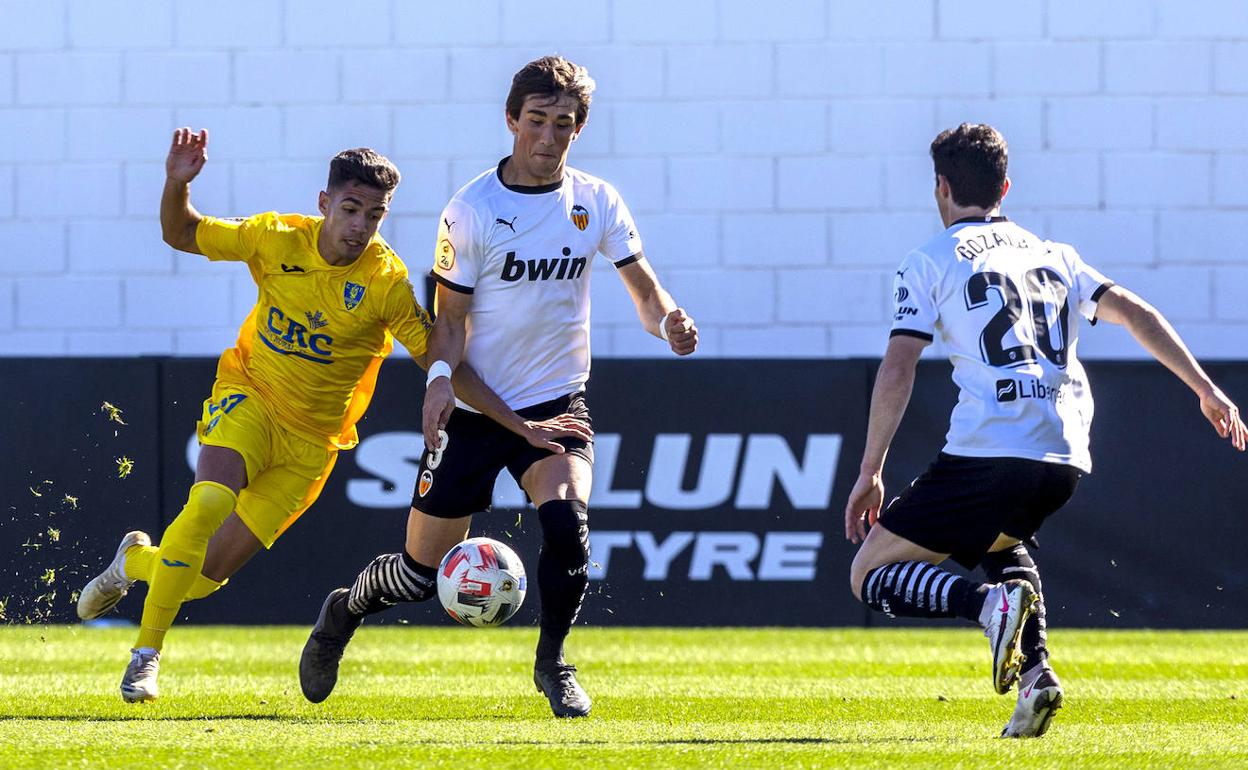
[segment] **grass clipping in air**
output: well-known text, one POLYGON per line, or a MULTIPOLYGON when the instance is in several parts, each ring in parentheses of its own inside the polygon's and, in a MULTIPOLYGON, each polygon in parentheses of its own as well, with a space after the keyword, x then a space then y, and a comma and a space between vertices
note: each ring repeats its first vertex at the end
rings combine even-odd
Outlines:
POLYGON ((73 626, 0 627, 0 767, 155 767, 523 767, 936 767, 1248 767, 1248 632, 1051 632, 1051 642, 1066 691, 1066 704, 1043 739, 1015 742, 995 738, 1013 710, 1014 695, 998 696, 990 688, 988 644, 973 630, 576 629, 568 652, 595 704, 592 716, 582 720, 555 720, 530 680, 535 630, 527 628, 363 627, 347 651, 337 691, 322 705, 309 704, 301 697, 296 671, 307 628, 175 627, 161 664, 161 699, 153 704, 125 705, 116 691, 134 631, 73 626))

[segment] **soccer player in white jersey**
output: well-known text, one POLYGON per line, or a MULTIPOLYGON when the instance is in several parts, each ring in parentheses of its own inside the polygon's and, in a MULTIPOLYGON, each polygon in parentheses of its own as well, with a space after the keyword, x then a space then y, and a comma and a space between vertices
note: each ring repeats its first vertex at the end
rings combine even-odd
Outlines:
POLYGON ((946 230, 904 257, 894 280, 895 313, 890 340, 874 385, 864 457, 845 511, 846 537, 862 545, 851 567, 851 590, 870 608, 894 616, 967 618, 983 627, 992 647, 994 688, 1003 695, 1019 682, 1017 706, 1002 736, 1042 736, 1062 701, 1062 688, 1048 661, 1040 575, 1026 547, 1046 518, 1068 502, 1080 478, 1091 470, 1089 431, 1093 410, 1090 388, 1076 352, 1082 318, 1120 324, 1198 396, 1201 410, 1217 432, 1243 452, 1247 432, 1236 405, 1212 382, 1159 311, 1086 264, 1071 246, 1046 240, 1001 216, 999 207, 1009 188, 1006 141, 992 126, 965 124, 937 135, 930 148, 936 175, 935 199, 946 230), (882 473, 887 451, 910 398, 919 354, 939 333, 960 389, 944 449, 930 467, 886 507, 882 473), (937 567, 950 556, 969 569, 982 564, 989 582, 980 584, 937 567))
POLYGON ((489 510, 496 475, 506 467, 536 506, 544 537, 537 572, 542 615, 533 679, 557 717, 587 716, 592 704, 563 655, 563 644, 577 615, 588 584, 588 511, 593 459, 590 417, 583 389, 589 377, 590 261, 599 253, 612 262, 630 294, 644 328, 681 356, 694 352, 698 339, 694 322, 664 290, 647 261, 630 212, 611 184, 565 165, 569 148, 586 124, 594 84, 584 67, 551 55, 528 63, 514 76, 504 115, 514 139, 512 154, 464 186, 445 207, 439 226, 433 275, 437 282, 437 319, 430 343, 434 358, 426 394, 423 427, 426 443, 409 518, 405 553, 380 556, 360 574, 351 588, 330 592, 304 651, 299 672, 305 696, 317 703, 332 692, 344 647, 364 617, 401 601, 422 601, 435 595, 435 570, 445 552, 467 535, 473 513, 489 510), (514 413, 482 414, 455 400, 448 376, 461 360, 471 364, 514 413), (527 420, 553 420, 582 429, 582 436, 559 440, 562 450, 551 454, 511 435, 527 420), (394 591, 395 583, 420 586, 418 591, 394 591))

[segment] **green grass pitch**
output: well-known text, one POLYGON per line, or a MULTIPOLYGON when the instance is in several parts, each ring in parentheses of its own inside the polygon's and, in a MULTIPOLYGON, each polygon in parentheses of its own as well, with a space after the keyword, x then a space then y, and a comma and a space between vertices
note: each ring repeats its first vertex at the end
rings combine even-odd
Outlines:
POLYGON ((555 721, 531 683, 530 661, 536 632, 529 627, 485 630, 400 626, 363 628, 349 649, 338 689, 324 705, 308 704, 299 693, 296 668, 306 628, 179 627, 171 634, 161 673, 162 699, 153 704, 125 705, 116 691, 133 630, 54 626, 0 627, 0 767, 375 767, 837 767, 1248 767, 1248 632, 1161 633, 1058 630, 1050 636, 1068 697, 1047 736, 1039 740, 1007 741, 995 737, 1011 713, 1014 695, 996 696, 989 683, 987 643, 975 630, 576 629, 569 648, 596 706, 588 720, 555 721))

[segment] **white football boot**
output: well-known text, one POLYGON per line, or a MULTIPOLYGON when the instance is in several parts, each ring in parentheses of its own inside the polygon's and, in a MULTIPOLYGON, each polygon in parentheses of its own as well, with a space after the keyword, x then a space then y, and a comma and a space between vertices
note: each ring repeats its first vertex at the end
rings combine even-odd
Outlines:
POLYGON ((1063 705, 1063 692, 1060 683, 1051 668, 1041 664, 1024 673, 1020 679, 1018 700, 1012 717, 1001 733, 1001 737, 1021 738, 1026 737, 1039 737, 1045 734, 1055 713, 1063 705))
POLYGON ((88 582, 79 595, 77 606, 77 613, 81 620, 90 620, 100 617, 113 609, 133 585, 135 581, 128 579, 124 571, 125 554, 128 549, 134 546, 151 546, 150 536, 140 531, 131 531, 124 536, 113 560, 105 570, 88 582))
POLYGON ((131 703, 155 700, 159 695, 157 680, 159 668, 160 652, 151 648, 132 649, 132 656, 120 685, 121 694, 125 701, 131 703))
POLYGON ((993 658, 992 668, 994 689, 1000 694, 1007 694, 1018 678, 1024 658, 1018 648, 1024 625, 1038 603, 1038 596, 1030 583, 1016 578, 994 586, 988 592, 980 618, 980 622, 992 648, 993 658))

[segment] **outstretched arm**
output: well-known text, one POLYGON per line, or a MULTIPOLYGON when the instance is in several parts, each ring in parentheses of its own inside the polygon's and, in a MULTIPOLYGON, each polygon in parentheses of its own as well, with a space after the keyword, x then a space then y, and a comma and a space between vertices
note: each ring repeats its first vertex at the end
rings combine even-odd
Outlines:
POLYGON ((1173 328, 1162 314, 1137 295, 1119 286, 1113 286, 1103 294, 1097 305, 1097 318, 1124 326, 1144 348, 1184 382, 1199 398, 1201 411, 1222 438, 1229 438, 1236 450, 1245 451, 1248 433, 1238 407, 1216 386, 1204 371, 1173 328))
POLYGON ((196 230, 202 216, 190 203, 189 183, 196 177, 205 164, 208 133, 205 128, 196 133, 185 127, 174 131, 171 145, 166 161, 167 176, 160 203, 160 217, 163 240, 174 248, 185 252, 201 254, 196 241, 196 230))
MULTIPOLYGON (((451 376, 462 359, 466 336, 465 323, 472 299, 471 295, 454 291, 438 283, 436 290, 436 321, 429 336, 425 359, 421 364, 429 373, 423 406, 422 427, 427 447, 440 448, 439 431, 444 428, 454 409, 455 399, 451 376), (438 370, 430 369, 437 362, 438 370)), ((479 381, 474 372, 472 377, 479 381)))
POLYGON ((859 475, 848 501, 845 512, 845 530, 847 539, 856 544, 866 537, 866 524, 874 525, 878 519, 884 498, 882 471, 891 441, 908 405, 914 383, 917 361, 929 341, 906 335, 896 335, 891 338, 875 379, 869 414, 868 432, 859 475))
POLYGON ((618 270, 633 300, 643 327, 650 333, 668 342, 673 352, 682 356, 690 354, 696 350, 698 338, 696 325, 683 309, 678 307, 668 292, 662 287, 644 255, 638 254, 638 259, 618 270))

